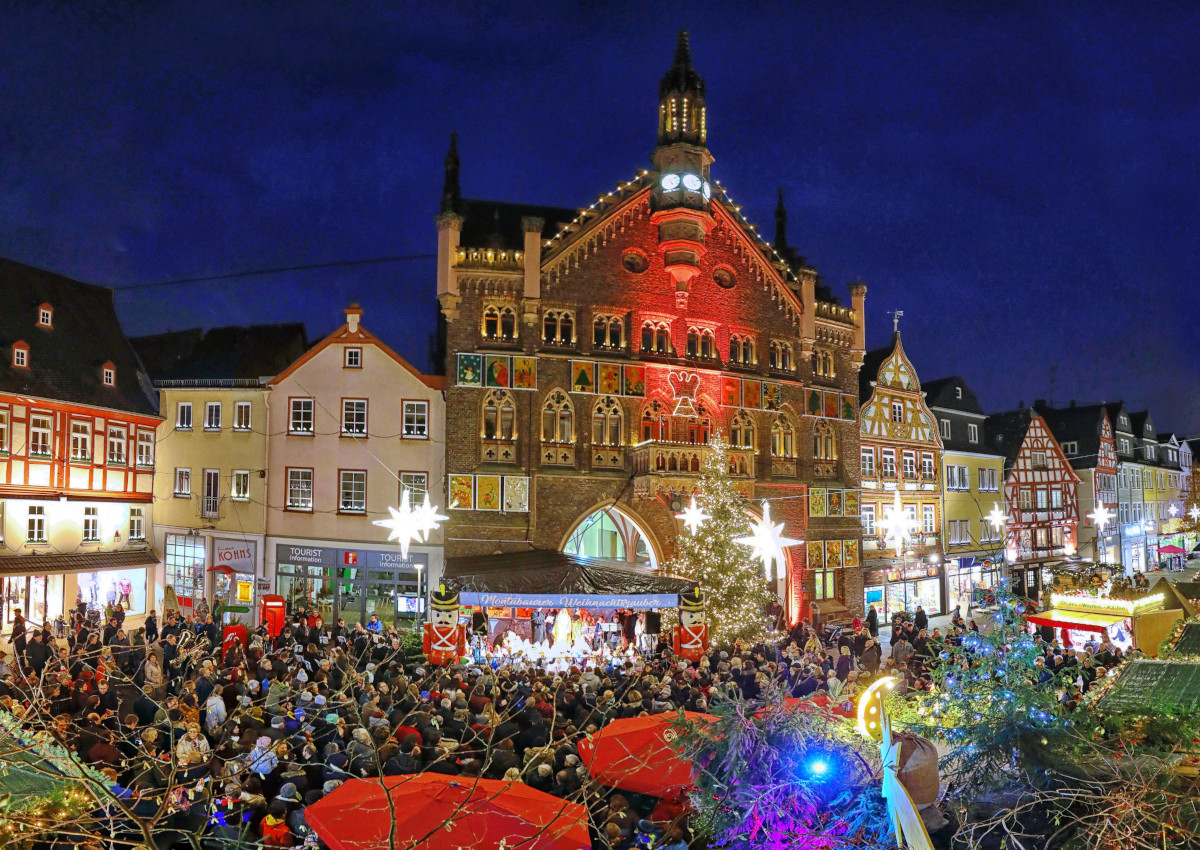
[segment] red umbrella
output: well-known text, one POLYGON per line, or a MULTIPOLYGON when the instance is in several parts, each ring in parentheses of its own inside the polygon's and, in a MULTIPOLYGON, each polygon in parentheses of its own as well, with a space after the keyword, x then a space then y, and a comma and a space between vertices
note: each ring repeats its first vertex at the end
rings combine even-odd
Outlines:
POLYGON ((1159 546, 1157 551, 1166 554, 1184 554, 1187 550, 1174 545, 1165 545, 1163 546, 1159 546))
MULTIPOLYGON (((672 724, 679 714, 670 712, 651 716, 619 719, 607 724, 596 734, 578 744, 579 755, 593 777, 600 783, 625 790, 662 797, 669 797, 693 786, 692 763, 676 752, 672 744, 676 734, 672 724)), ((716 720, 713 716, 705 713, 685 712, 687 720, 716 720)))
POLYGON ((590 847, 586 808, 536 790, 522 783, 425 773, 368 780, 353 778, 305 810, 306 821, 331 850, 454 850, 503 846, 517 850, 585 850, 590 847))

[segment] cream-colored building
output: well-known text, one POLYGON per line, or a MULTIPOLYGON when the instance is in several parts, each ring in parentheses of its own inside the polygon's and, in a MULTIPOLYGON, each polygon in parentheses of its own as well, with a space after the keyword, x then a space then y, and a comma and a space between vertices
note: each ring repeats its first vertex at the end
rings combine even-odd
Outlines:
POLYGON ((346 321, 270 382, 268 455, 266 569, 271 591, 286 598, 290 611, 302 605, 318 611, 327 623, 340 616, 350 625, 377 613, 385 624, 417 614, 424 589, 440 577, 443 560, 441 531, 434 531, 426 542, 412 545, 405 560, 398 543, 388 541, 388 530, 372 524, 400 502, 402 487, 419 504, 428 492, 434 506, 443 507, 445 409, 442 377, 423 375, 362 326, 362 309, 352 304, 345 312, 346 321))
POLYGON ((162 556, 157 575, 155 607, 162 612, 165 587, 172 587, 182 610, 191 611, 201 597, 211 604, 219 599, 233 615, 252 623, 262 586, 269 459, 267 453, 269 380, 306 351, 304 328, 299 324, 185 330, 133 340, 155 383, 163 418, 157 438, 158 462, 155 484, 156 524, 153 531, 154 547, 162 556))

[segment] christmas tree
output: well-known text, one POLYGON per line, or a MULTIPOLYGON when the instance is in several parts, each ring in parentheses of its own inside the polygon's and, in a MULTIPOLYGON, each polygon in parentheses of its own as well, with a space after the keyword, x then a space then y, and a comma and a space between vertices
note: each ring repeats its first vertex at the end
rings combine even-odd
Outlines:
POLYGON ((745 499, 737 492, 729 475, 729 446, 718 433, 709 443, 709 450, 705 455, 696 492, 697 506, 708 516, 693 533, 684 529, 676 539, 676 556, 667 564, 667 572, 693 580, 707 595, 709 633, 714 644, 727 644, 738 638, 754 642, 767 635, 773 625, 767 619, 765 611, 774 596, 764 577, 762 565, 752 559, 751 548, 734 540, 751 535, 751 523, 745 507, 745 499))

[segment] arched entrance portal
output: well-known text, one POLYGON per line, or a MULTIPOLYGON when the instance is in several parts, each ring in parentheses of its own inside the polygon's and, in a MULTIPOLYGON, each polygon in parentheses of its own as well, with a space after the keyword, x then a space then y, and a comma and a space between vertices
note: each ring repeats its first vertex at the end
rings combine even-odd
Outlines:
POLYGON ((614 506, 605 506, 598 509, 583 517, 567 536, 562 548, 565 553, 586 557, 631 563, 657 569, 659 565, 655 549, 649 537, 634 519, 614 506))

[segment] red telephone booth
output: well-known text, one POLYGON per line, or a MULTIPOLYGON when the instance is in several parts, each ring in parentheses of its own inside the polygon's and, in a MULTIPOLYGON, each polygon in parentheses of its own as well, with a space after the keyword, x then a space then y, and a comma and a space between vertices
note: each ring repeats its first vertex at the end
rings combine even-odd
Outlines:
POLYGON ((275 638, 280 634, 285 625, 286 617, 286 601, 284 597, 276 595, 261 595, 260 600, 260 623, 265 621, 270 635, 275 638))

